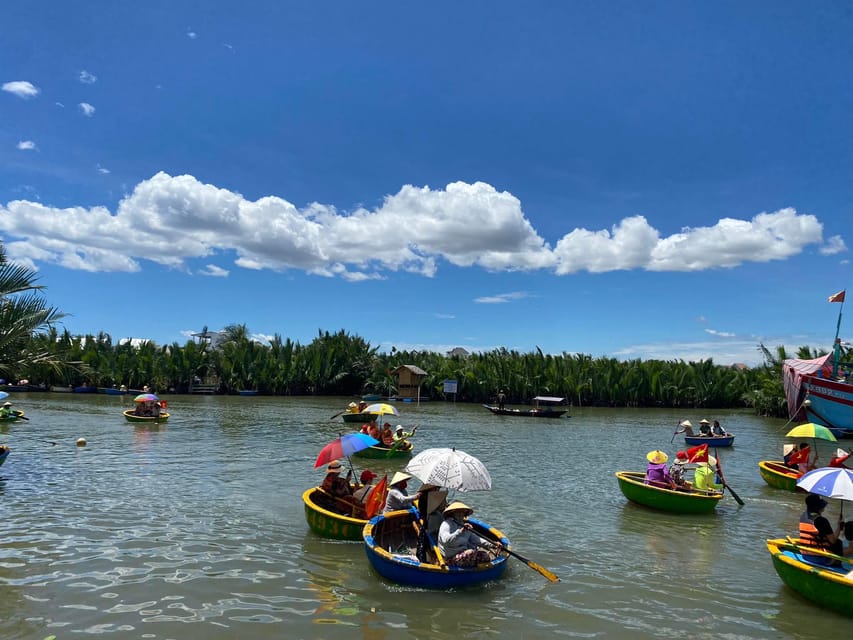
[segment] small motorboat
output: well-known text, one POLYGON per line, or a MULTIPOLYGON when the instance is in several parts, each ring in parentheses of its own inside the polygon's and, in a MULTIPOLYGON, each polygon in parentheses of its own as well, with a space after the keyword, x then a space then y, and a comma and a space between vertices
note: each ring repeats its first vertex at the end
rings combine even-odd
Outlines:
POLYGON ((723 496, 723 492, 713 492, 699 491, 691 488, 684 490, 674 490, 644 483, 646 473, 638 472, 619 471, 615 473, 621 490, 625 497, 632 502, 655 509, 674 513, 689 514, 707 513, 713 511, 723 496))
POLYGON ((567 413, 567 409, 560 408, 559 405, 565 402, 565 398, 559 397, 541 396, 533 397, 533 406, 526 409, 509 408, 492 405, 483 404, 483 407, 496 415, 520 417, 547 418, 559 418, 567 413))

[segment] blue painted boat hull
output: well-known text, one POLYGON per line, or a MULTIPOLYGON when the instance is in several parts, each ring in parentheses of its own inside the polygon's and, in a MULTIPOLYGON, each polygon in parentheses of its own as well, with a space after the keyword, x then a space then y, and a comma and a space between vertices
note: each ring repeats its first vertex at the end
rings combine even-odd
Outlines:
POLYGON ((811 422, 825 426, 830 429, 836 438, 853 438, 853 385, 845 382, 835 381, 812 376, 804 379, 804 387, 807 392, 807 397, 810 402, 804 406, 807 418, 811 422))
POLYGON ((710 449, 716 448, 729 447, 733 445, 735 435, 731 434, 727 436, 704 437, 700 436, 685 436, 685 442, 687 445, 694 446, 705 444, 707 443, 710 449))
MULTIPOLYGON (((508 555, 500 555, 489 562, 473 567, 455 567, 418 561, 413 555, 389 552, 377 544, 382 529, 389 520, 398 519, 413 521, 416 516, 414 510, 397 511, 375 517, 364 527, 363 536, 366 554, 371 566, 383 577, 396 583, 409 586, 433 589, 446 589, 480 584, 500 578, 506 569, 508 555)), ((509 548, 509 541, 498 531, 487 524, 470 517, 470 522, 480 529, 489 532, 509 548)))

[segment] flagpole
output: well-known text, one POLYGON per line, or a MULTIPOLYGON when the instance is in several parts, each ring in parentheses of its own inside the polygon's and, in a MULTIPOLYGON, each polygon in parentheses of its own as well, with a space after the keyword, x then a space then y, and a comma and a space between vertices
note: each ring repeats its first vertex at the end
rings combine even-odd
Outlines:
POLYGON ((835 337, 833 345, 833 368, 832 373, 833 379, 837 379, 838 375, 838 366, 841 355, 840 352, 840 338, 839 338, 843 307, 846 296, 845 297, 846 290, 841 292, 841 297, 835 337))

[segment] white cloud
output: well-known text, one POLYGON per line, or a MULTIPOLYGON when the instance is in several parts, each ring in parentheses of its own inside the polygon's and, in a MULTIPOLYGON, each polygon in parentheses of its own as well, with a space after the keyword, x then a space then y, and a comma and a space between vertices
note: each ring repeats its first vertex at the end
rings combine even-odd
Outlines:
POLYGON ((78 106, 83 114, 88 117, 91 117, 96 111, 95 107, 90 104, 85 102, 81 102, 78 106))
POLYGON ((505 293, 492 296, 487 296, 479 297, 474 300, 475 303, 484 304, 502 304, 510 302, 510 301, 523 299, 529 297, 529 294, 522 292, 512 292, 510 293, 505 293))
POLYGON ((32 141, 28 140, 24 140, 17 143, 16 148, 20 150, 36 150, 37 148, 36 144, 32 141))
POLYGON ((96 165, 96 170, 98 173, 106 175, 106 174, 110 174, 110 170, 102 166, 99 164, 96 165))
POLYGON ((737 336, 733 333, 720 331, 712 329, 705 329, 705 332, 711 335, 728 338, 737 336))
POLYGON ((38 88, 28 81, 13 81, 11 82, 7 82, 2 85, 2 90, 10 93, 24 99, 28 99, 36 96, 41 92, 38 88))
POLYGON ((97 81, 97 77, 91 73, 85 70, 81 70, 79 74, 78 78, 81 83, 88 84, 93 84, 97 81))
POLYGON ((455 315, 451 314, 443 313, 434 313, 433 316, 439 319, 455 319, 455 315))
POLYGON ((198 37, 196 32, 190 29, 188 29, 186 34, 188 38, 192 39, 196 39, 198 37))
POLYGON ((820 247, 819 252, 823 255, 834 255, 842 252, 846 252, 847 248, 841 236, 836 235, 829 238, 824 246, 820 247))
POLYGON ((206 267, 198 272, 199 274, 204 276, 219 277, 227 277, 230 272, 216 265, 212 264, 208 264, 206 267))
MULTIPOLYGON (((15 215, 0 217, 0 229, 6 238, 22 238, 15 248, 18 256, 91 271, 138 270, 141 257, 176 268, 188 269, 187 262, 227 251, 236 253, 235 265, 244 269, 300 270, 310 274, 353 281, 380 280, 398 270, 432 278, 441 262, 496 271, 549 269, 562 276, 582 270, 601 272, 617 270, 689 271, 784 259, 802 252, 807 245, 822 245, 822 225, 814 216, 798 214, 792 209, 759 214, 750 220, 723 219, 711 226, 685 230, 665 238, 642 216, 627 217, 607 230, 572 229, 551 249, 525 216, 518 198, 484 183, 452 183, 442 190, 406 185, 371 210, 360 208, 346 214, 329 205, 313 203, 301 209, 277 195, 249 201, 237 193, 200 182, 190 175, 171 176, 161 172, 137 185, 112 213, 104 207, 55 209, 21 199, 0 208, 15 215)), ((530 294, 518 292, 478 298, 477 303, 501 304, 530 294)), ((837 235, 826 243, 836 249, 844 245, 837 235)))

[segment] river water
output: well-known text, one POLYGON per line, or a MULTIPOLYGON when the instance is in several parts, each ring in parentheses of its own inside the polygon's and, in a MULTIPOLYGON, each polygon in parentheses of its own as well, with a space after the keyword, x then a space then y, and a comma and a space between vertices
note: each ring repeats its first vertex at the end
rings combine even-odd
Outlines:
MULTIPOLYGON (((455 592, 432 592, 389 584, 370 569, 361 543, 328 541, 309 532, 300 494, 323 477, 312 465, 323 445, 349 429, 334 415, 351 399, 166 396, 172 417, 160 428, 127 424, 120 412, 132 404, 126 396, 34 393, 13 395, 13 402, 31 419, 2 428, 0 439, 14 449, 0 472, 0 633, 2 640, 89 637, 192 640, 291 638, 597 638, 837 638, 851 621, 805 601, 782 584, 773 568, 763 540, 795 532, 803 497, 769 488, 758 475, 757 461, 780 456, 786 422, 755 417, 747 412, 691 412, 573 408, 569 419, 539 420, 493 416, 480 406, 438 402, 398 403, 401 424, 418 427, 415 449, 452 446, 481 458, 492 474, 492 491, 456 494, 511 539, 515 551, 556 573, 563 581, 554 585, 514 557, 501 581, 455 592), (613 472, 645 469, 645 452, 660 447, 671 455, 684 446, 682 436, 670 443, 676 423, 683 417, 717 419, 736 435, 735 448, 720 451, 728 482, 746 503, 742 508, 728 495, 712 515, 680 516, 657 513, 626 502, 613 472), (81 436, 89 442, 82 449, 74 444, 81 436)), ((354 460, 359 471, 367 464, 380 474, 402 468, 405 462, 354 460)), ((835 500, 826 513, 834 519, 840 506, 835 500)), ((821 442, 821 459, 827 460, 831 448, 821 442)))

